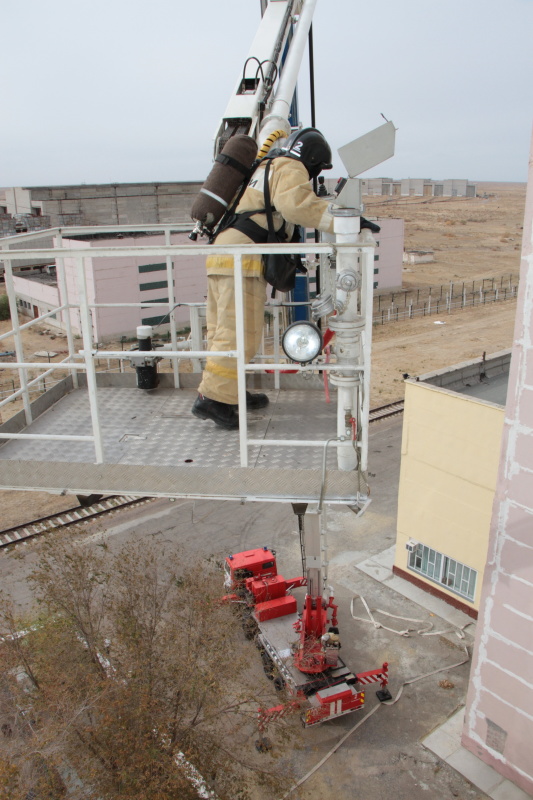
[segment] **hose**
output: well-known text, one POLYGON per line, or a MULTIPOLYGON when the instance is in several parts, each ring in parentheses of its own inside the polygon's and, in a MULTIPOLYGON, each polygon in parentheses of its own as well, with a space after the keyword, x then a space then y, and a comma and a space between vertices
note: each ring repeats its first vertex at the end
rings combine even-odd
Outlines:
POLYGON ((265 157, 271 148, 274 142, 278 139, 287 137, 287 132, 281 129, 277 129, 268 136, 265 140, 257 155, 257 159, 261 159, 265 157))
MULTIPOLYGON (((442 672, 459 667, 470 661, 470 654, 468 648, 464 646, 466 658, 461 661, 404 681, 401 685, 395 697, 381 702, 376 705, 346 733, 322 759, 305 775, 299 780, 283 795, 282 800, 286 800, 293 792, 310 778, 341 746, 362 724, 380 708, 385 705, 391 706, 398 702, 403 692, 404 687, 442 672)), ((361 598, 371 618, 372 619, 362 619, 359 621, 369 622, 376 627, 383 627, 373 619, 370 609, 362 596, 356 595, 353 599, 361 598)), ((460 638, 464 638, 464 628, 473 623, 467 623, 466 625, 452 629, 460 638)), ((431 632, 426 628, 419 631, 420 635, 435 635, 450 632, 448 631, 431 632)), ((426 624, 421 620, 414 620, 410 618, 400 617, 381 611, 379 612, 396 618, 426 624)), ((409 635, 405 632, 392 631, 401 635, 409 635)), ((352 617, 353 615, 353 600, 352 601, 352 617)), ((393 629, 384 628, 388 631, 393 629)))

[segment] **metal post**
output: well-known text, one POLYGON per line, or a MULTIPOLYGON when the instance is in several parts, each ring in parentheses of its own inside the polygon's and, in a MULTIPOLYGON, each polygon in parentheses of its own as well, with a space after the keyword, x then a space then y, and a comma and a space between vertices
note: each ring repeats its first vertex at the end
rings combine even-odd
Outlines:
POLYGON ((240 253, 234 256, 234 285, 235 307, 237 357, 238 400, 239 412, 240 463, 242 467, 248 467, 247 438, 246 401, 246 375, 245 366, 246 362, 245 353, 244 320, 243 285, 242 266, 242 258, 240 253))
POLYGON ((77 256, 76 261, 78 284, 78 292, 80 304, 80 316, 84 349, 83 353, 86 367, 87 384, 94 440, 96 464, 103 463, 103 446, 100 427, 97 397, 97 388, 95 364, 92 355, 92 322, 90 309, 88 304, 84 261, 83 257, 77 256))
MULTIPOLYGON (((203 350, 203 331, 202 318, 199 307, 193 306, 189 309, 190 313, 191 333, 191 346, 193 351, 199 351, 203 350)), ((193 372, 200 372, 202 369, 202 365, 200 359, 192 358, 191 360, 193 368, 193 372)))
MULTIPOLYGON (((359 307, 359 290, 346 290, 338 288, 337 293, 338 306, 342 309, 330 322, 329 327, 336 332, 336 349, 339 368, 331 373, 331 383, 337 386, 337 436, 347 438, 346 445, 337 448, 338 469, 347 471, 356 469, 358 462, 358 455, 352 440, 351 418, 355 418, 361 431, 364 431, 364 422, 360 417, 359 410, 358 391, 361 379, 352 372, 342 370, 342 363, 366 365, 361 344, 361 333, 366 324, 359 307)), ((362 253, 371 248, 363 248, 338 249, 336 258, 337 280, 342 276, 353 277, 354 287, 358 283, 366 289, 369 281, 372 292, 373 260, 369 266, 368 257, 363 265, 362 253)), ((338 243, 357 244, 360 228, 360 220, 356 209, 334 209, 334 229, 338 243)), ((370 304, 365 307, 370 317, 370 331, 371 333, 373 298, 370 294, 370 304)), ((364 379, 363 398, 370 373, 365 369, 364 379)))
MULTIPOLYGON (((166 269, 168 290, 169 306, 169 317, 170 333, 172 346, 172 350, 177 351, 177 339, 175 319, 175 299, 173 273, 173 265, 171 255, 166 255, 166 269)), ((174 379, 174 386, 176 389, 180 387, 179 370, 179 359, 172 357, 172 364, 174 379)), ((169 229, 165 229, 165 245, 171 246, 171 237, 169 229)))
POLYGON ((370 409, 370 374, 372 338, 372 316, 371 312, 373 300, 373 281, 374 247, 366 247, 361 253, 361 267, 362 281, 361 298, 362 302, 361 311, 365 323, 364 332, 362 336, 362 359, 364 367, 361 411, 359 423, 361 437, 360 442, 360 469, 365 473, 368 468, 369 413, 370 409))
MULTIPOLYGON (((13 280, 11 257, 4 257, 5 269, 4 277, 7 291, 14 337, 17 362, 22 363, 24 360, 24 352, 18 317, 18 312, 13 280)), ((26 425, 32 424, 32 416, 30 404, 30 398, 28 389, 26 369, 19 366, 18 371, 19 380, 22 391, 22 398, 26 425)), ((7 246, 4 245, 4 250, 8 250, 7 246)))
MULTIPOLYGON (((56 258, 56 268, 59 290, 59 305, 65 305, 66 307, 61 313, 66 332, 69 354, 69 358, 73 360, 75 353, 75 348, 68 294, 68 290, 65 272, 65 262, 63 258, 56 258)), ((79 380, 77 371, 73 370, 71 374, 74 389, 79 389, 79 380)), ((59 231, 57 237, 57 246, 62 249, 63 246, 62 232, 59 231)))
MULTIPOLYGON (((273 315, 274 329, 274 340, 273 344, 274 358, 274 363, 280 363, 280 314, 282 313, 281 300, 275 299, 272 301, 278 305, 274 309, 273 315)), ((275 369, 274 378, 274 386, 277 392, 280 388, 280 371, 275 369)))

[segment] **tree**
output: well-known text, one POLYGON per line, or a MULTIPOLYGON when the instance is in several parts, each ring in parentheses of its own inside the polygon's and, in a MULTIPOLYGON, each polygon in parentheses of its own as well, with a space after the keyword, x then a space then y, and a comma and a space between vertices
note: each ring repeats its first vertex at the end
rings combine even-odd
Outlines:
POLYGON ((9 301, 7 295, 0 295, 0 321, 2 321, 10 319, 10 314, 9 301))
MULTIPOLYGON (((142 543, 112 554, 107 546, 97 549, 58 540, 48 545, 31 579, 41 607, 40 617, 21 623, 4 600, 1 623, 6 659, 2 687, 3 705, 0 714, 11 728, 5 762, 0 764, 0 786, 16 783, 20 798, 36 778, 22 773, 21 766, 32 752, 42 760, 40 772, 50 784, 59 775, 77 775, 80 796, 145 800, 199 797, 190 769, 195 768, 220 800, 250 797, 247 786, 262 784, 269 795, 289 780, 254 751, 257 707, 280 702, 262 676, 253 643, 245 642, 239 622, 229 607, 220 602, 222 585, 221 570, 209 560, 186 568, 178 557, 142 543), (22 623, 26 633, 18 635, 22 623)), ((292 723, 281 722, 279 732, 284 738, 291 733, 292 723)))

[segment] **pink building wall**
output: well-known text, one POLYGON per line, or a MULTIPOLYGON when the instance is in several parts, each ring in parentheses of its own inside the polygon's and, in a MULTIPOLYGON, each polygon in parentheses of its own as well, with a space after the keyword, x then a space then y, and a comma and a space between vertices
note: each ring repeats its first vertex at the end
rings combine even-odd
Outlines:
MULTIPOLYGON (((92 260, 93 277, 97 303, 155 302, 168 296, 168 288, 163 287, 140 291, 141 284, 167 282, 166 270, 150 272, 139 272, 139 267, 149 264, 162 264, 166 259, 162 256, 157 257, 125 258, 105 258, 92 260)), ((205 267, 205 256, 186 255, 173 258, 174 290, 175 302, 204 302, 207 290, 207 281, 205 267)), ((161 306, 142 309, 98 309, 97 314, 97 327, 99 340, 104 341, 119 334, 132 334, 144 318, 165 315, 169 309, 168 305, 161 304, 161 306)), ((164 236, 155 236, 145 240, 124 238, 120 240, 120 246, 149 244, 154 245, 165 244, 164 236)), ((176 308, 175 317, 178 326, 186 327, 189 323, 189 313, 187 308, 176 308)), ((191 244, 186 233, 171 234, 171 244, 191 244)), ((118 245, 116 240, 102 240, 97 244, 104 247, 118 245)), ((167 331, 166 327, 162 326, 162 331, 167 331)))
MULTIPOLYGON (((141 289, 142 285, 166 283, 166 269, 140 272, 140 267, 164 263, 164 256, 142 257, 96 258, 84 258, 89 303, 101 304, 156 302, 168 297, 168 288, 160 286, 150 289, 141 289)), ((374 281, 380 289, 401 287, 403 262, 404 220, 383 218, 377 221, 383 228, 377 236, 379 244, 375 252, 376 257, 374 281)), ((161 303, 161 307, 141 308, 100 308, 92 310, 94 342, 104 342, 122 336, 134 337, 137 326, 146 318, 162 316, 168 312, 168 306, 161 303)), ((207 291, 205 256, 195 255, 193 246, 190 255, 173 258, 175 302, 204 303, 207 291)), ((96 249, 105 247, 155 245, 165 244, 164 236, 111 238, 88 241, 68 239, 65 231, 62 246, 73 251, 89 247, 96 249)), ((28 301, 38 304, 42 313, 65 302, 60 296, 60 288, 49 285, 45 288, 38 281, 15 278, 15 287, 24 285, 23 294, 28 301)), ((76 258, 65 257, 64 262, 68 299, 71 304, 79 304, 76 258)), ((187 308, 177 308, 174 313, 178 329, 189 325, 189 312, 187 308)), ((74 332, 81 333, 80 313, 76 308, 69 311, 74 332)), ((186 232, 171 234, 171 244, 192 244, 186 232)), ((167 328, 164 323, 158 332, 166 332, 167 328)))
MULTIPOLYGON (((151 272, 140 272, 138 268, 151 264, 164 264, 164 256, 140 257, 86 258, 85 263, 89 301, 96 303, 132 303, 153 302, 168 296, 168 288, 163 287, 141 291, 141 284, 167 282, 166 268, 151 272)), ((141 309, 137 308, 103 308, 92 310, 95 339, 102 342, 121 335, 134 336, 136 327, 141 324, 143 318, 162 315, 168 312, 168 305, 141 309)), ((205 268, 205 257, 192 254, 174 258, 174 288, 175 302, 201 302, 205 300, 207 282, 205 268)), ((147 239, 129 238, 99 240, 90 244, 93 248, 119 246, 165 245, 164 236, 151 236, 147 239)), ((65 269, 69 301, 78 303, 77 279, 75 259, 65 258, 65 269)), ((175 318, 178 325, 187 326, 189 322, 189 311, 185 309, 176 309, 175 318)), ((171 244, 191 244, 186 233, 171 234, 171 244)), ((63 246, 74 250, 88 246, 87 242, 64 239, 63 246)), ((79 330, 78 312, 72 312, 72 324, 79 330)), ((162 325, 163 332, 168 329, 162 325)))
POLYGON ((533 438, 533 142, 532 138, 525 216, 519 294, 499 471, 490 534, 488 560, 485 572, 462 740, 463 746, 533 796, 533 438))
POLYGON ((375 262, 375 267, 379 270, 374 279, 374 283, 378 283, 376 289, 381 290, 397 288, 402 286, 404 241, 404 220, 399 218, 377 218, 376 222, 381 226, 381 231, 375 237, 379 244, 374 253, 378 258, 375 262))

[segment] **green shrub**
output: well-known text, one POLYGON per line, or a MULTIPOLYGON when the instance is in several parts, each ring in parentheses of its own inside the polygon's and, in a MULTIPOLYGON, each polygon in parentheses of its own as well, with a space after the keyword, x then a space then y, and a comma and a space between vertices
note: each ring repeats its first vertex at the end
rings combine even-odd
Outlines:
POLYGON ((2 295, 0 298, 0 321, 10 319, 10 312, 8 299, 7 295, 2 295))

